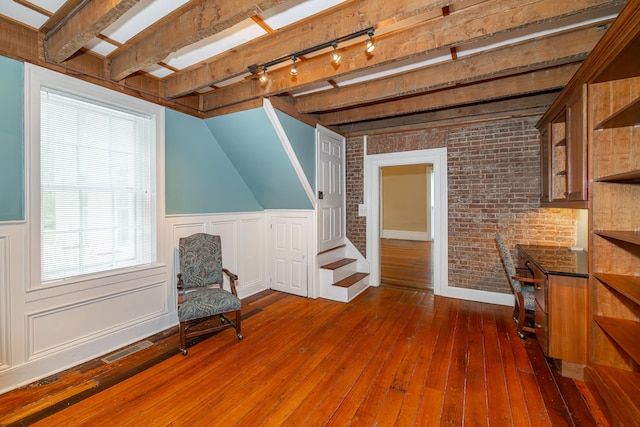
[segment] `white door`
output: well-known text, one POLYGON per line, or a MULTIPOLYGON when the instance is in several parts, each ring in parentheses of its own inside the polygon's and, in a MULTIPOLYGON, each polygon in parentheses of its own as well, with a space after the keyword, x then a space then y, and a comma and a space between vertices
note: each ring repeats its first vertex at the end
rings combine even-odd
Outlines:
POLYGON ((323 127, 318 127, 318 136, 317 193, 318 231, 318 251, 321 252, 344 244, 346 215, 345 206, 345 180, 344 137, 323 127))
POLYGON ((271 218, 270 228, 273 253, 270 264, 270 288, 276 290, 306 297, 308 293, 308 235, 310 220, 307 218, 278 216, 271 218))

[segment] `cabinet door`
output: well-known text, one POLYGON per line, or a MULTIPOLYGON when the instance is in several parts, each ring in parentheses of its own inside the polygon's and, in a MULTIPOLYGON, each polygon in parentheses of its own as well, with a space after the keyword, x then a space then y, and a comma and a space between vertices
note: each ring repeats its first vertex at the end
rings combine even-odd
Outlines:
POLYGON ((551 174, 550 167, 550 149, 551 145, 549 128, 551 127, 551 123, 541 129, 540 133, 541 149, 541 202, 550 202, 550 187, 551 183, 550 174, 551 174))
POLYGON ((569 99, 566 108, 567 132, 566 138, 567 152, 567 187, 566 200, 587 200, 586 154, 587 122, 586 98, 587 90, 585 85, 574 96, 569 99))

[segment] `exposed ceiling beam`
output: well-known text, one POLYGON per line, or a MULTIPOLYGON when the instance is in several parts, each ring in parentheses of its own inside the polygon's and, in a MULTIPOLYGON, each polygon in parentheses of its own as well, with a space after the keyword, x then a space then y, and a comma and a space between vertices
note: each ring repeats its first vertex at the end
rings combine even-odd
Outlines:
POLYGON ((604 33, 597 28, 586 28, 542 39, 516 44, 432 66, 427 67, 388 77, 303 96, 296 98, 296 106, 299 112, 310 113, 348 108, 357 104, 370 103, 426 92, 480 80, 490 79, 561 64, 583 60, 604 33))
POLYGON ((470 104, 513 96, 522 96, 538 92, 544 92, 563 88, 580 66, 580 62, 553 68, 539 70, 495 80, 488 81, 443 91, 437 91, 430 93, 367 106, 361 106, 357 108, 318 115, 320 120, 323 124, 332 125, 376 119, 450 107, 470 104))
POLYGON ((44 42, 45 58, 56 63, 60 63, 74 54, 87 43, 136 4, 140 0, 86 0, 66 19, 60 22, 45 35, 44 42))
POLYGON ((558 91, 546 94, 534 95, 512 99, 501 99, 496 101, 414 114, 410 115, 356 123, 333 127, 339 132, 350 136, 365 135, 372 135, 377 133, 400 132, 422 128, 462 124, 507 118, 529 116, 534 115, 538 116, 544 113, 557 97, 558 91))
POLYGON ((343 65, 336 68, 323 56, 312 57, 301 65, 305 69, 293 81, 287 68, 269 72, 269 81, 265 84, 261 84, 254 79, 240 82, 203 95, 203 106, 206 111, 261 96, 273 96, 288 91, 300 91, 318 82, 341 77, 389 63, 428 54, 439 49, 465 45, 502 33, 586 12, 604 6, 620 5, 625 2, 618 0, 579 0, 559 3, 555 0, 538 0, 525 4, 520 0, 497 1, 493 0, 481 4, 457 11, 445 17, 441 16, 413 27, 376 37, 377 50, 374 55, 368 56, 363 54, 362 46, 358 45, 349 46, 340 50, 343 65))
POLYGON ((420 14, 430 18, 441 14, 440 8, 443 4, 454 3, 456 0, 395 0, 391 2, 387 0, 353 0, 332 8, 326 12, 281 29, 273 34, 263 36, 238 48, 217 56, 203 65, 179 74, 166 80, 165 96, 172 98, 184 95, 206 86, 246 73, 250 65, 259 64, 316 46, 326 42, 370 27, 399 26, 404 19, 414 25, 414 18, 420 14))
POLYGON ((257 15, 285 1, 286 0, 266 0, 259 2, 252 0, 236 0, 232 2, 227 0, 207 0, 198 3, 186 10, 181 10, 176 18, 166 22, 129 48, 111 59, 111 76, 113 80, 120 80, 132 73, 163 60, 170 54, 184 47, 227 29, 244 20, 257 15))

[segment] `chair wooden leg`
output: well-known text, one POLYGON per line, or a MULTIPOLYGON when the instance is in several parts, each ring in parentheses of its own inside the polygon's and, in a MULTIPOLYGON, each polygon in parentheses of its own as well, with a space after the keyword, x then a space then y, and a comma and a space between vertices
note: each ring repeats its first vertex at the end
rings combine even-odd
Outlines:
POLYGON ((179 349, 182 353, 183 355, 187 355, 186 340, 186 322, 180 322, 179 327, 179 337, 180 345, 179 349))
POLYGON ((524 318, 525 320, 525 316, 524 307, 520 305, 519 316, 519 321, 517 325, 517 332, 521 339, 524 339, 525 337, 523 330, 525 323, 524 318))
POLYGON ((241 310, 237 310, 236 312, 235 310, 235 323, 237 336, 239 340, 243 340, 243 336, 241 332, 241 310))

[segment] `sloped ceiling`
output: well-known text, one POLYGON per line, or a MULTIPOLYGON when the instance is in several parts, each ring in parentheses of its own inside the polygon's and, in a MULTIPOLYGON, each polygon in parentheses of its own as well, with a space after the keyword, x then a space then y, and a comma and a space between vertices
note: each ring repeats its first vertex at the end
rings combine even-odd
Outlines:
POLYGON ((46 66, 204 118, 260 107, 262 97, 278 97, 291 104, 296 111, 315 116, 320 122, 345 133, 365 133, 425 123, 487 117, 539 114, 551 103, 627 1, 621 0, 280 0, 112 0, 3 0, 0 4, 0 54, 46 66), (337 44, 337 51, 343 60, 337 65, 328 60, 332 47, 314 48, 370 28, 374 30, 375 51, 367 55, 364 50, 365 34, 337 44), (268 68, 268 82, 260 82, 261 65, 283 57, 288 59, 268 68), (290 57, 299 52, 296 77, 290 74, 290 57))

